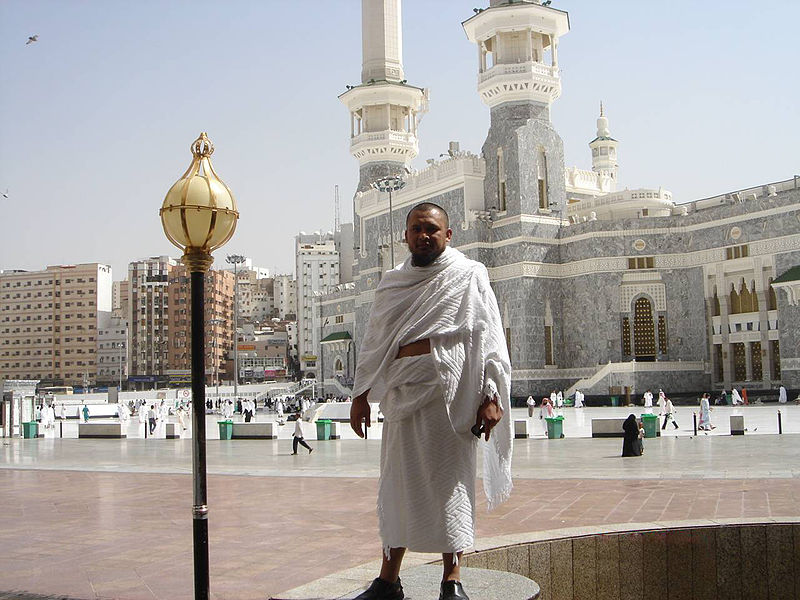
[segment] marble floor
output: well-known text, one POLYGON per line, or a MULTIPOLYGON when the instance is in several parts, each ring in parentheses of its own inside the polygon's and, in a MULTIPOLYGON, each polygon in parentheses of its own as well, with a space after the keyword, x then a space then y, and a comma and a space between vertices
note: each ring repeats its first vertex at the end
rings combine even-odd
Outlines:
MULTIPOLYGON (((158 439, 88 440, 48 438, 34 440, 4 439, 0 464, 0 598, 24 598, 23 593, 77 598, 184 599, 192 598, 191 499, 191 441, 158 439)), ((514 442, 515 491, 509 501, 490 514, 479 492, 478 541, 501 536, 585 526, 703 519, 800 517, 800 466, 796 458, 799 436, 764 434, 778 407, 745 407, 747 424, 758 422, 759 435, 695 435, 684 427, 660 438, 646 440, 644 457, 620 459, 621 439, 595 439, 569 434, 562 440, 535 438, 514 442)), ((290 442, 284 434, 278 441, 208 441, 211 578, 212 595, 218 599, 261 598, 379 558, 375 509, 379 440, 310 441, 316 452, 291 456, 290 442)), ((566 409, 567 422, 579 420, 573 409, 566 409)), ((796 406, 787 409, 788 423, 794 423, 796 406)))

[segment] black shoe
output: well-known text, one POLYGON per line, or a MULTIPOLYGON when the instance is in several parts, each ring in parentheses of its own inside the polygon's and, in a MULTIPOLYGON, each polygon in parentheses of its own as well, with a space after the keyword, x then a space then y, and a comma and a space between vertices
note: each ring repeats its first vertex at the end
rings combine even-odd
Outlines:
POLYGON ((469 600, 469 598, 465 592, 460 581, 446 581, 441 583, 440 590, 439 600, 469 600))
POLYGON ((391 583, 380 578, 375 578, 369 588, 354 598, 354 600, 404 600, 404 595, 400 579, 393 583, 391 583))

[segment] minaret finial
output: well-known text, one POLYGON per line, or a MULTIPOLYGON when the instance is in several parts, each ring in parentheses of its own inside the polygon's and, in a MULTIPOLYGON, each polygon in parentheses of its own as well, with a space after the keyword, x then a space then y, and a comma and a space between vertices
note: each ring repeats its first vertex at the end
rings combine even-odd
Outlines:
POLYGON ((603 103, 601 99, 600 104, 600 115, 601 117, 605 115, 604 114, 603 103))

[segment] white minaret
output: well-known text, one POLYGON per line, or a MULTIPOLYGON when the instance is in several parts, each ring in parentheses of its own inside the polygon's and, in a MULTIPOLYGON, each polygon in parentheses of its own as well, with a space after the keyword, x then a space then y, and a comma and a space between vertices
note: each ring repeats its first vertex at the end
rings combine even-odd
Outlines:
POLYGON ((476 14, 462 24, 469 40, 478 46, 478 91, 483 102, 491 108, 510 102, 534 101, 548 106, 562 94, 558 63, 558 39, 569 31, 569 18, 567 13, 542 4, 537 0, 514 1, 502 0, 490 0, 490 7, 486 9, 476 9, 476 14))
POLYGON ((617 151, 618 141, 612 138, 610 134, 608 119, 604 114, 603 105, 601 101, 600 106, 600 115, 597 120, 597 133, 595 138, 589 144, 592 154, 592 170, 596 172, 602 177, 610 179, 608 191, 614 191, 616 187, 618 165, 617 164, 617 151))
POLYGON ((349 110, 351 119, 351 154, 358 159, 361 173, 359 191, 368 190, 371 183, 382 177, 402 174, 405 168, 418 153, 417 126, 419 116, 427 110, 428 102, 427 91, 407 84, 403 71, 402 54, 401 0, 362 0, 362 51, 363 55, 361 85, 349 86, 347 91, 339 97, 349 110))

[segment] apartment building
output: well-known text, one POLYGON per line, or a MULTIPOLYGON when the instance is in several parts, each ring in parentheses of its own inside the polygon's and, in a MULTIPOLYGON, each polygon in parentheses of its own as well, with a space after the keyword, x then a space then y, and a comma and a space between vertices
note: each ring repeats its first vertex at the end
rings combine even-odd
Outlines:
MULTIPOLYGON (((217 270, 209 270, 205 277, 204 309, 206 360, 206 380, 209 385, 215 383, 225 374, 225 361, 228 356, 232 356, 234 339, 233 328, 233 312, 234 276, 232 272, 217 270)), ((168 317, 170 325, 167 359, 171 371, 189 371, 191 367, 191 288, 190 273, 182 264, 172 268, 169 280, 169 302, 168 317)))
POLYGON ((165 372, 168 368, 169 312, 170 307, 168 289, 170 273, 179 265, 176 260, 167 256, 157 256, 129 263, 128 276, 129 298, 128 314, 129 354, 129 380, 135 389, 147 389, 167 380, 165 372))
POLYGON ((127 382, 128 372, 127 364, 128 354, 128 324, 124 318, 112 315, 105 326, 100 327, 98 331, 97 370, 97 381, 98 385, 119 386, 123 390, 127 382))
POLYGON ((12 379, 41 380, 52 385, 81 385, 86 381, 95 384, 97 377, 97 344, 98 330, 110 314, 112 307, 112 271, 110 266, 97 263, 51 266, 41 271, 25 271, 17 270, 0 272, 0 379, 12 379))

